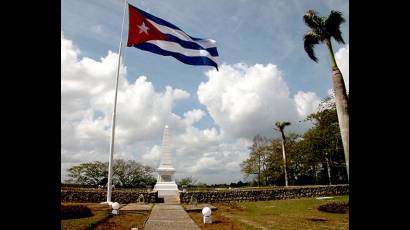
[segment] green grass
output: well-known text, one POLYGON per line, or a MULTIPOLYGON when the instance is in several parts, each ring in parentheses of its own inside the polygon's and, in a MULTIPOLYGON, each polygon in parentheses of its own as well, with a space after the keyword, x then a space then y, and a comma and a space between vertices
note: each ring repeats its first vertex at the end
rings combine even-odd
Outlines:
POLYGON ((348 229, 348 213, 344 214, 339 214, 322 212, 317 209, 321 204, 323 204, 334 201, 341 202, 348 202, 348 196, 336 196, 332 199, 318 200, 314 198, 309 198, 286 200, 263 201, 253 202, 240 202, 237 208, 228 208, 224 210, 224 215, 230 218, 234 221, 241 224, 244 229, 348 229))
POLYGON ((111 208, 108 206, 95 203, 81 203, 88 206, 91 210, 94 215, 90 217, 83 218, 71 219, 61 220, 61 229, 64 230, 78 229, 80 230, 84 229, 88 229, 95 226, 102 221, 108 218, 109 218, 111 212, 111 208))

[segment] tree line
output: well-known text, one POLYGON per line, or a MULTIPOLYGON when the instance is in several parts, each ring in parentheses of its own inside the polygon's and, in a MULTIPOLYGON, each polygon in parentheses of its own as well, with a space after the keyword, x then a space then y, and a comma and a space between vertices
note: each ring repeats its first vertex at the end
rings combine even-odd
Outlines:
MULTIPOLYGON (((113 174, 112 179, 113 183, 116 187, 131 188, 144 188, 155 185, 156 181, 153 175, 154 170, 152 167, 143 165, 133 160, 126 160, 118 159, 113 161, 113 174)), ((68 174, 68 178, 64 183, 91 186, 106 185, 108 180, 108 162, 93 161, 93 162, 82 163, 79 165, 73 166, 67 169, 68 174)))
POLYGON ((253 144, 249 148, 250 152, 248 158, 241 163, 241 170, 247 180, 251 181, 259 186, 282 185, 333 184, 348 183, 348 179, 342 142, 334 98, 329 97, 322 101, 317 112, 309 115, 304 121, 312 121, 314 126, 302 135, 291 133, 285 135, 284 131, 285 127, 292 124, 288 122, 277 122, 275 130, 280 132, 281 137, 269 139, 258 134, 253 139, 253 144))

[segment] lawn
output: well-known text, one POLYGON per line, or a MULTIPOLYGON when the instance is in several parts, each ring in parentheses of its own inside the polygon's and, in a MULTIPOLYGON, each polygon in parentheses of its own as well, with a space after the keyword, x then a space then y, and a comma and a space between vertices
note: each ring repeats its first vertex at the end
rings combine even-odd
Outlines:
POLYGON ((114 215, 109 219, 98 225, 95 229, 98 230, 130 230, 131 228, 135 228, 142 229, 144 226, 149 216, 150 211, 138 211, 140 212, 126 213, 121 213, 118 215, 114 215))
POLYGON ((344 202, 348 202, 348 196, 336 196, 332 199, 319 200, 314 198, 309 198, 286 200, 282 200, 234 203, 228 204, 224 203, 218 204, 212 204, 218 208, 218 211, 222 216, 227 218, 240 225, 242 229, 328 229, 348 229, 349 223, 348 213, 344 214, 325 213, 317 210, 320 205, 333 201, 344 202))
MULTIPOLYGON (((341 202, 348 202, 349 196, 336 196, 331 199, 324 199, 320 200, 313 198, 249 202, 216 203, 212 205, 219 209, 212 214, 213 224, 205 226, 202 222, 202 214, 199 212, 189 212, 190 217, 191 216, 201 229, 232 229, 243 230, 266 229, 349 229, 349 220, 348 213, 344 214, 338 214, 321 212, 317 209, 320 205, 334 201, 341 202)), ((82 203, 90 208, 94 215, 91 217, 63 220, 61 222, 61 226, 63 230, 76 229, 89 229, 90 227, 94 229, 130 229, 134 227, 142 228, 149 215, 149 211, 133 213, 120 213, 120 215, 111 215, 111 207, 95 203, 82 203)))
POLYGON ((104 221, 109 218, 110 218, 110 214, 112 209, 108 206, 106 205, 102 205, 98 203, 63 203, 67 205, 73 204, 71 205, 80 204, 85 205, 89 208, 90 208, 92 212, 94 215, 90 217, 83 218, 69 219, 61 220, 61 229, 64 230, 72 230, 76 229, 80 230, 87 229, 94 227, 99 223, 104 221))
POLYGON ((218 230, 242 230, 245 228, 241 228, 240 223, 237 223, 233 221, 229 218, 223 215, 223 211, 219 210, 217 210, 212 212, 212 224, 204 224, 203 221, 203 216, 201 212, 197 212, 193 211, 188 212, 189 215, 194 221, 201 229, 218 230))
POLYGON ((91 210, 94 215, 90 217, 82 218, 71 219, 61 220, 61 230, 80 230, 93 229, 102 230, 107 229, 128 230, 132 228, 142 228, 148 218, 150 211, 122 212, 118 215, 111 215, 111 207, 106 205, 102 205, 98 203, 63 203, 67 205, 74 204, 80 204, 85 205, 91 210))

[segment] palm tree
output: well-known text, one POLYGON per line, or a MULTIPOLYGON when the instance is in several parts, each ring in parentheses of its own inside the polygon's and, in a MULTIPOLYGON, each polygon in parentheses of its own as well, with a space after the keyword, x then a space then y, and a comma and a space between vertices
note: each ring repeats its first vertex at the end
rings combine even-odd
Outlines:
POLYGON ((281 133, 282 137, 282 146, 283 160, 284 164, 285 182, 285 186, 288 187, 288 180, 287 171, 286 156, 285 145, 285 141, 284 128, 289 125, 291 125, 291 123, 289 122, 276 122, 275 125, 281 133))
POLYGON ((318 61, 314 53, 314 45, 324 42, 326 45, 329 51, 332 68, 333 91, 334 91, 338 118, 344 150, 348 179, 349 177, 349 122, 348 99, 345 86, 342 75, 336 63, 332 47, 331 40, 332 36, 339 43, 345 43, 341 35, 340 24, 345 21, 340 11, 332 11, 328 17, 319 17, 314 10, 309 10, 303 17, 305 22, 312 30, 306 33, 304 37, 304 48, 309 57, 316 62, 318 61))

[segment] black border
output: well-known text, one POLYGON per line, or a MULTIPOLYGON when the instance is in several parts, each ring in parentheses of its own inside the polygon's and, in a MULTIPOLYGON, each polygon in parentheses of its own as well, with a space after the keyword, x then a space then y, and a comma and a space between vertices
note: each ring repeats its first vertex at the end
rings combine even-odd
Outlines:
POLYGON ((393 229, 400 228, 400 221, 406 220, 406 211, 401 211, 400 205, 407 209, 404 205, 406 198, 407 171, 408 167, 405 158, 409 151, 405 148, 401 150, 401 145, 407 142, 407 122, 408 114, 405 109, 409 104, 407 100, 408 86, 403 80, 409 76, 405 71, 408 51, 408 37, 404 34, 408 27, 408 13, 405 4, 371 1, 350 1, 350 55, 350 103, 350 170, 349 221, 350 227, 359 228, 362 224, 364 229, 393 229))
POLYGON ((0 225, 8 226, 11 224, 12 228, 22 228, 60 229, 60 194, 61 144, 61 68, 61 37, 61 1, 45 1, 3 3, 2 26, 4 24, 2 36, 3 60, 2 88, 0 97, 2 102, 1 119, 3 123, 2 160, 2 193, 3 211, 7 216, 0 225))
MULTIPOLYGON (((3 212, 11 218, 17 218, 18 222, 12 223, 27 227, 38 226, 42 229, 60 229, 60 184, 61 154, 61 37, 61 1, 50 1, 20 2, 2 6, 5 12, 2 16, 4 26, 2 35, 3 61, 2 88, 0 96, 2 103, 1 119, 3 123, 2 148, 2 189, 3 212)), ((404 205, 399 199, 407 200, 405 175, 408 175, 405 157, 408 150, 399 148, 402 143, 406 143, 407 135, 400 133, 400 129, 406 130, 408 101, 406 102, 407 84, 400 82, 408 78, 406 71, 407 39, 407 7, 374 2, 350 1, 349 13, 350 79, 349 109, 350 117, 350 167, 349 222, 350 228, 359 228, 361 224, 367 229, 374 227, 382 228, 385 223, 392 229, 407 212, 386 206, 393 204, 404 205)), ((12 220, 6 219, 5 225, 12 220)))

